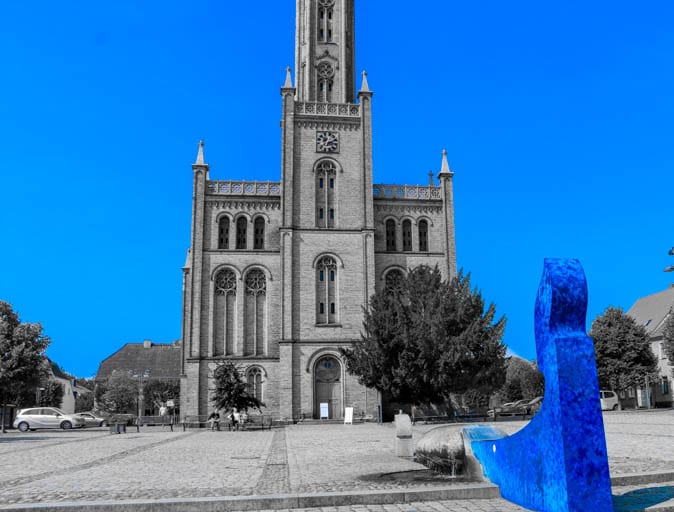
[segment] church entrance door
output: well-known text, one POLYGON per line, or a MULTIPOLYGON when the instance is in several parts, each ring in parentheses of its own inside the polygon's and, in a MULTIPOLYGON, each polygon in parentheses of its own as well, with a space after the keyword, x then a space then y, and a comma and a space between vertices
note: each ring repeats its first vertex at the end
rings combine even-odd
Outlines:
POLYGON ((324 356, 317 361, 314 372, 314 395, 315 399, 314 408, 314 419, 326 418, 330 419, 343 419, 342 394, 341 365, 337 359, 333 356, 324 356))

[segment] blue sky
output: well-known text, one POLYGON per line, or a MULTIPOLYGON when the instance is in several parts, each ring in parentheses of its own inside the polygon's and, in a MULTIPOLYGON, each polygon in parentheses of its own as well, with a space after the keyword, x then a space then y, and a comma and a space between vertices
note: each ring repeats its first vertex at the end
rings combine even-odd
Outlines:
MULTIPOLYGON (((89 2, 35 0, 0 4, 0 184, 0 299, 11 302, 24 321, 40 322, 53 342, 47 353, 66 370, 82 377, 95 374, 100 361, 128 342, 168 342, 180 338, 181 274, 190 235, 192 161, 203 138, 212 179, 280 180, 280 93, 287 65, 294 65, 294 2, 148 1, 89 2)), ((627 308, 639 297, 666 288, 674 278, 661 270, 674 261, 666 252, 674 243, 674 57, 674 4, 669 1, 518 2, 430 0, 414 4, 357 0, 357 69, 366 69, 374 93, 374 183, 427 184, 429 169, 438 172, 445 147, 454 176, 458 265, 472 273, 472 281, 508 320, 505 339, 513 352, 534 359, 533 306, 544 257, 577 257, 585 267, 589 288, 588 324, 610 304, 627 308)))

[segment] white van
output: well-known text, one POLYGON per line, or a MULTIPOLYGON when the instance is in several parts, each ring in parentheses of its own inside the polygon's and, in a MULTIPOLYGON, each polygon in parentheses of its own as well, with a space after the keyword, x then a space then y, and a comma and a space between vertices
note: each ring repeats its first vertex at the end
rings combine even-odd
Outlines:
POLYGON ((619 406, 618 395, 612 391, 605 390, 600 391, 601 410, 618 410, 619 406))

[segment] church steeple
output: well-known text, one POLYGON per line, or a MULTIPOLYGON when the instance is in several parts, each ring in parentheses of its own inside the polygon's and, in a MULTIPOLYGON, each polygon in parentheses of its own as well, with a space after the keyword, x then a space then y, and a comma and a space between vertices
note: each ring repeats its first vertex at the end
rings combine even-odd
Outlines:
POLYGON ((297 100, 307 102, 353 103, 355 95, 355 52, 354 0, 297 0, 296 41, 296 64, 295 68, 297 93, 297 100))

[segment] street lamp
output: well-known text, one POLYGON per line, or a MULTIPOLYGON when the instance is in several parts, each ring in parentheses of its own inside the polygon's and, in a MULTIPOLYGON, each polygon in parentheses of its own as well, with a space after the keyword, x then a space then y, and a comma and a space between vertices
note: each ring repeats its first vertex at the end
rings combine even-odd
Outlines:
POLYGON ((148 379, 150 374, 150 369, 145 369, 144 371, 136 370, 134 377, 138 377, 138 417, 143 416, 144 397, 143 396, 142 386, 144 379, 148 379))
MULTIPOLYGON (((674 270, 674 265, 669 265, 671 266, 668 266, 662 271, 667 272, 673 272, 674 270)), ((674 247, 673 247, 668 251, 668 255, 673 256, 674 256, 674 247)))

